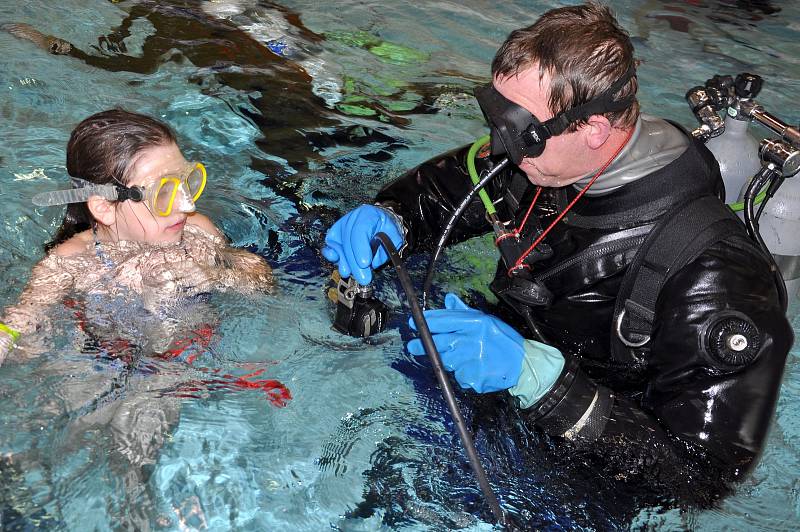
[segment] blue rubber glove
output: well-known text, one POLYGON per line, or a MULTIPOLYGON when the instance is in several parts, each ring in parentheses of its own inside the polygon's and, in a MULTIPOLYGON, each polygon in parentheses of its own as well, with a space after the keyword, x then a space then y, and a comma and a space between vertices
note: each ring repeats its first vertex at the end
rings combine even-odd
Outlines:
MULTIPOLYGON (((498 318, 470 308, 451 292, 445 296, 445 310, 427 310, 424 314, 445 368, 454 372, 456 380, 463 388, 471 388, 479 393, 493 392, 507 389, 517 384, 521 373, 524 354, 524 338, 516 331, 498 318)), ((424 348, 420 339, 414 339, 408 343, 408 352, 417 356, 425 354, 424 348)), ((416 330, 412 318, 408 322, 416 330)))
MULTIPOLYGON (((536 341, 523 339, 519 333, 497 318, 468 307, 455 294, 447 293, 445 300, 445 310, 426 310, 425 316, 444 365, 448 370, 455 372, 456 379, 462 387, 471 388, 480 393, 492 392, 506 389, 518 399, 521 408, 529 408, 552 388, 563 370, 565 359, 558 349, 536 341)), ((421 340, 415 339, 408 343, 408 352, 417 356, 425 354, 421 340)), ((409 322, 412 328, 416 329, 412 318, 409 322)))
POLYGON ((378 232, 384 232, 399 250, 404 242, 403 234, 394 217, 384 209, 370 205, 361 205, 343 216, 327 231, 326 244, 322 250, 323 257, 338 265, 339 272, 343 279, 352 276, 361 285, 368 285, 372 279, 372 269, 380 266, 387 262, 389 256, 381 245, 373 256, 370 242, 378 232))

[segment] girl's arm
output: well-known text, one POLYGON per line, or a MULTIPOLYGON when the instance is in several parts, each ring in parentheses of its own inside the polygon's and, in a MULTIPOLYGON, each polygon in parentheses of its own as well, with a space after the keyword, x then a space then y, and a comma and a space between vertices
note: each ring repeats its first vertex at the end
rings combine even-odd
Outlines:
POLYGON ((262 257, 243 249, 231 247, 223 233, 219 230, 209 218, 199 213, 194 213, 188 219, 186 223, 200 228, 214 240, 216 249, 215 260, 213 267, 217 269, 211 277, 215 279, 223 286, 243 293, 262 292, 271 292, 274 287, 274 279, 271 267, 262 257))
POLYGON ((50 253, 33 268, 30 279, 21 294, 17 303, 5 309, 0 320, 5 327, 0 330, 0 366, 16 340, 24 344, 26 337, 35 334, 39 334, 49 329, 50 325, 47 316, 47 309, 53 304, 61 300, 73 284, 73 276, 64 269, 62 264, 63 258, 54 253, 50 253), (12 331, 18 333, 20 337, 14 338, 12 331))
POLYGON ((257 292, 271 292, 275 285, 272 269, 262 257, 246 250, 227 246, 220 254, 220 263, 221 271, 220 282, 227 287, 244 293, 257 292))

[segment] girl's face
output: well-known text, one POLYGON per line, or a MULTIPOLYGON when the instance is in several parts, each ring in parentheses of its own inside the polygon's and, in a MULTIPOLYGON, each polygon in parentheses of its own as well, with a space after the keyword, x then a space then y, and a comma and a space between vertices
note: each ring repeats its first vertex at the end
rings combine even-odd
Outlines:
MULTIPOLYGON (((117 204, 115 222, 109 229, 120 240, 129 240, 156 243, 167 243, 176 242, 181 239, 185 223, 189 215, 195 210, 194 205, 183 185, 177 194, 184 196, 175 199, 171 213, 167 216, 159 216, 152 212, 148 202, 123 201, 117 204)), ((161 177, 168 175, 180 175, 188 164, 177 145, 170 144, 148 148, 139 154, 133 166, 127 186, 137 185, 145 187, 159 181, 161 177)))

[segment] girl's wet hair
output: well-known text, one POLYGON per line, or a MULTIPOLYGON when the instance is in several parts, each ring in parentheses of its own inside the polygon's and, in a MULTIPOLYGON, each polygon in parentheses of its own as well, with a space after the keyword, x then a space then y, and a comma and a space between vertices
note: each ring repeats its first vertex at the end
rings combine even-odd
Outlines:
MULTIPOLYGON (((120 109, 112 109, 95 114, 85 119, 75 127, 71 134, 67 147, 67 170, 70 176, 77 177, 96 184, 120 183, 127 184, 130 171, 141 152, 149 148, 167 145, 173 143, 177 144, 174 132, 165 124, 149 116, 120 109)), ((95 222, 86 202, 68 205, 63 221, 52 241, 45 245, 46 252, 78 233, 94 226, 95 222)))

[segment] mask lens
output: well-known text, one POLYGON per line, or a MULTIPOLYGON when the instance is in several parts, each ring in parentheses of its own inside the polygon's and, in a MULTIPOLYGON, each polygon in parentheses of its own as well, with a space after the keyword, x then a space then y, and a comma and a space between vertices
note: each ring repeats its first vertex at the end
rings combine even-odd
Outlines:
POLYGON ((193 201, 197 201, 204 189, 206 182, 206 171, 204 167, 201 163, 197 163, 185 180, 188 191, 191 196, 193 201))
POLYGON ((532 146, 524 136, 529 129, 539 124, 539 120, 526 109, 507 99, 496 90, 493 85, 489 84, 475 89, 476 97, 491 130, 491 147, 493 155, 507 154, 509 159, 516 164, 520 164, 525 156, 535 157, 540 154, 544 147, 544 142, 542 141, 532 146))
POLYGON ((153 203, 154 213, 160 216, 168 216, 171 212, 174 199, 178 191, 178 187, 179 181, 174 178, 162 178, 159 187, 154 196, 153 203))

